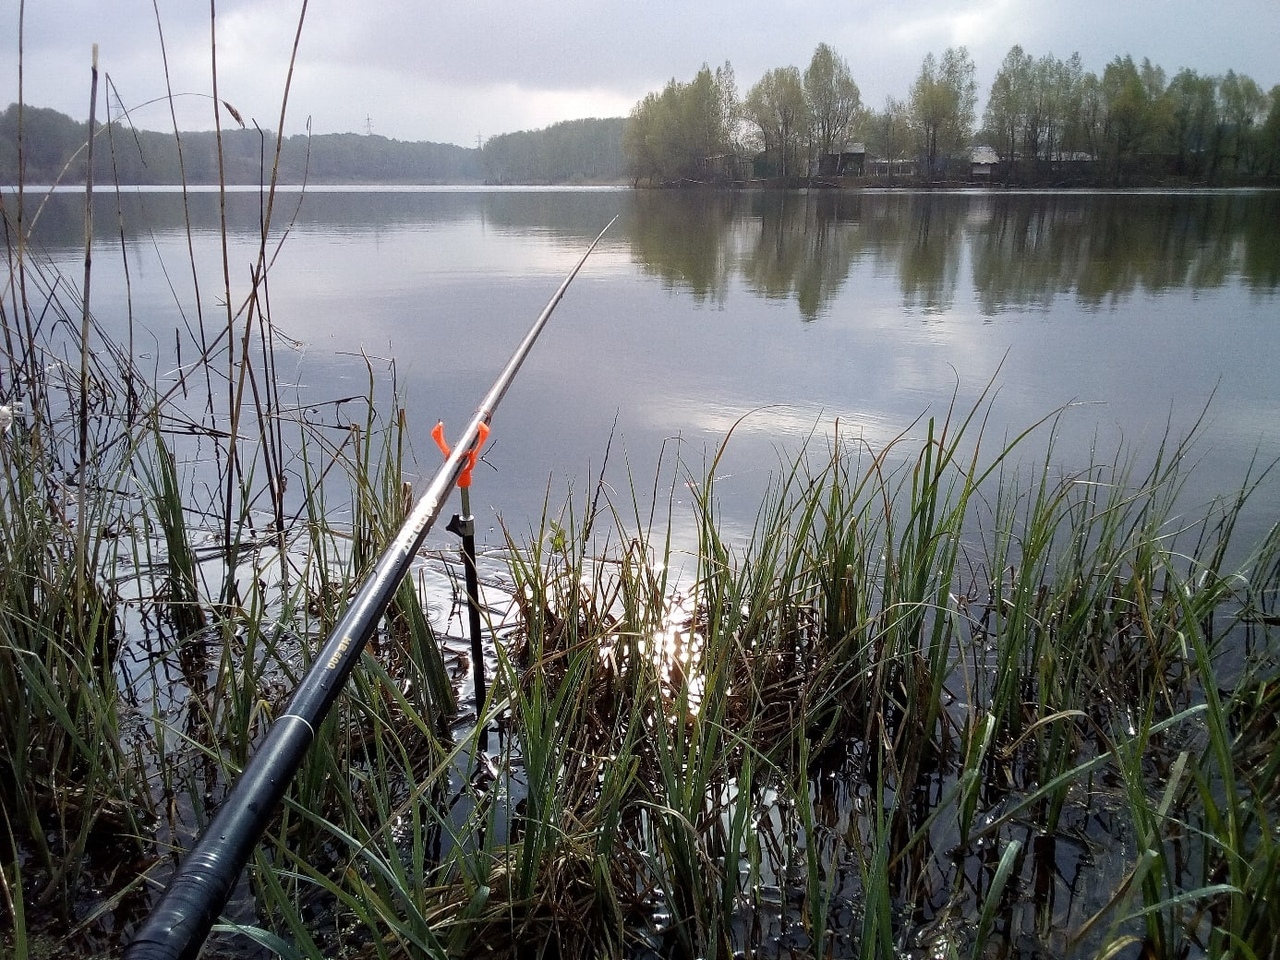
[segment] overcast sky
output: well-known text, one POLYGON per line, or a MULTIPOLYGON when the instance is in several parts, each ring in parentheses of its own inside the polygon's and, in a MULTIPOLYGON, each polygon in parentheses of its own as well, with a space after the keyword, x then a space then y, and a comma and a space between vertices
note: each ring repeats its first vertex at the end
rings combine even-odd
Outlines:
MULTIPOLYGON (((673 78, 690 80, 702 64, 733 63, 741 95, 771 67, 794 65, 803 70, 818 42, 826 42, 846 59, 868 105, 880 108, 888 95, 904 98, 925 54, 966 44, 977 66, 980 104, 1005 53, 1016 43, 1032 55, 1081 53, 1085 68, 1099 73, 1117 55, 1148 57, 1171 75, 1183 67, 1218 75, 1230 68, 1252 76, 1265 91, 1280 82, 1280 0, 989 0, 983 4, 943 0, 741 0, 628 0, 509 0, 311 0, 306 11, 285 124, 286 133, 303 132, 309 118, 314 133, 371 132, 395 138, 475 145, 478 138, 580 117, 625 115, 642 96, 673 78)), ((25 0, 24 100, 86 119, 88 112, 91 46, 99 43, 101 68, 138 126, 155 130, 169 127, 168 108, 153 102, 167 93, 159 35, 152 0, 25 0)), ((217 0, 218 95, 265 128, 276 129, 301 0, 217 0)), ((193 0, 157 0, 180 125, 189 129, 212 127, 209 5, 193 0)), ((0 0, 0 106, 18 99, 18 0, 0 0)))

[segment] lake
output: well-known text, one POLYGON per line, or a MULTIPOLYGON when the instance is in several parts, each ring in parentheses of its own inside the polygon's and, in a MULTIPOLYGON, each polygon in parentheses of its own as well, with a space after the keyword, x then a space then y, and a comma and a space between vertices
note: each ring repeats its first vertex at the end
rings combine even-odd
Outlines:
MULTIPOLYGON (((545 496, 557 508, 572 489, 579 517, 609 448, 608 477, 620 503, 628 504, 627 473, 647 491, 665 449, 664 486, 685 472, 697 477, 732 428, 717 487, 728 529, 748 530, 768 476, 812 438, 818 450, 835 428, 878 449, 902 431, 922 436, 927 418, 970 409, 989 385, 996 391, 983 442, 993 455, 1004 439, 1067 404, 1052 456, 1064 473, 1112 456, 1122 442, 1140 457, 1153 453, 1166 431, 1179 438, 1209 410, 1186 500, 1190 508, 1235 488, 1254 458, 1266 463, 1280 454, 1280 194, 1272 192, 638 192, 625 189, 318 188, 281 192, 270 232, 285 239, 270 273, 271 317, 289 344, 276 354, 283 398, 305 405, 363 392, 368 379, 363 353, 384 382, 392 364, 409 413, 419 474, 429 475, 438 461, 428 430, 439 418, 458 431, 560 281, 604 224, 619 218, 573 284, 503 403, 473 493, 481 540, 500 544, 499 517, 519 536, 538 523, 545 496)), ((93 310, 106 329, 122 330, 127 310, 121 250, 129 265, 137 357, 163 382, 175 368, 175 328, 194 323, 195 297, 180 193, 142 190, 122 196, 123 243, 112 193, 97 194, 93 310)), ((202 304, 212 329, 224 323, 217 193, 196 191, 188 199, 202 304)), ((41 212, 38 236, 67 279, 82 276, 80 195, 60 192, 41 212)), ((256 192, 227 195, 232 293, 246 290, 261 217, 256 192)), ((1253 539, 1276 519, 1276 484, 1268 484, 1254 501, 1245 533, 1253 539)))

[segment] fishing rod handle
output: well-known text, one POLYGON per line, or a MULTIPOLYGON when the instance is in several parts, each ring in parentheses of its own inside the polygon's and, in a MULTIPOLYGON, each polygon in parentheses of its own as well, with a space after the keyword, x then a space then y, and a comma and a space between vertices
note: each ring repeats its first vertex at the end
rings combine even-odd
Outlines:
POLYGON ((315 735, 312 726, 297 716, 284 715, 272 725, 272 734, 246 765, 235 787, 236 803, 224 801, 171 880, 162 897, 126 949, 123 960, 195 960, 211 928, 229 898, 244 867, 290 783, 292 772, 296 770, 315 735))

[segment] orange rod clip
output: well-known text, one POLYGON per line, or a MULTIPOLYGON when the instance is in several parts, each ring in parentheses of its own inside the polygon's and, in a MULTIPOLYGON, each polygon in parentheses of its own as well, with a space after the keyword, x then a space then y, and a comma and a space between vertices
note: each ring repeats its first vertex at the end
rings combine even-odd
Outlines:
MULTIPOLYGON (((478 426, 476 443, 466 455, 465 464, 457 482, 458 488, 470 488, 472 471, 482 449, 490 433, 490 428, 488 424, 482 421, 478 426)), ((443 421, 439 421, 432 431, 431 435, 447 460, 452 450, 445 439, 443 421)))
POLYGON ((443 421, 440 419, 430 433, 445 458, 447 459, 451 452, 451 449, 445 439, 443 421))

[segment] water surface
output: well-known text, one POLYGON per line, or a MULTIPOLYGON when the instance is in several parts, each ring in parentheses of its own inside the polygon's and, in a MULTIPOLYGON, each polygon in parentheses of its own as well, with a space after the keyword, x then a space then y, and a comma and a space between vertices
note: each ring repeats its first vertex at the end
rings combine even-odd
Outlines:
MULTIPOLYGON (((459 430, 539 310, 591 239, 615 214, 620 218, 570 290, 496 416, 494 439, 473 489, 482 538, 499 543, 499 516, 519 535, 538 521, 546 492, 557 506, 570 488, 583 504, 614 432, 608 479, 626 503, 626 465, 647 488, 663 450, 695 475, 736 423, 717 489, 731 530, 751 524, 765 480, 812 435, 862 437, 876 449, 903 431, 922 436, 926 419, 969 408, 990 384, 997 391, 985 435, 993 454, 1004 438, 1066 405, 1053 462, 1068 473, 1124 444, 1148 456, 1168 430, 1178 437, 1209 410, 1188 499, 1191 508, 1238 485, 1252 459, 1280 456, 1280 228, 1280 194, 1263 192, 1130 193, 904 192, 721 193, 503 189, 319 190, 279 194, 270 234, 283 243, 270 273, 271 320, 291 345, 277 356, 284 393, 301 404, 364 392, 370 367, 384 381, 392 362, 410 414, 419 472, 427 475, 439 461, 427 433, 438 418, 459 430)), ((205 322, 224 325, 218 195, 140 192, 122 197, 123 241, 113 194, 98 194, 93 310, 106 327, 122 330, 127 313, 122 258, 129 263, 136 354, 163 380, 176 365, 174 329, 194 330, 196 297, 184 222, 190 217, 205 322)), ((60 193, 41 211, 40 241, 70 279, 80 277, 80 197, 60 193)), ((226 198, 232 290, 246 291, 263 207, 257 194, 236 192, 226 198)), ((1273 484, 1254 501, 1247 533, 1254 537, 1275 519, 1273 484)))

